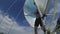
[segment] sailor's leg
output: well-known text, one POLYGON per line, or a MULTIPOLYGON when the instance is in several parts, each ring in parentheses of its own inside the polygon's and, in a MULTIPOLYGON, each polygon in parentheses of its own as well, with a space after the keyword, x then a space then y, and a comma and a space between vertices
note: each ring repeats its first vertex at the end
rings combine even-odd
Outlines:
POLYGON ((38 34, 37 29, 39 28, 36 26, 34 26, 34 30, 35 34, 38 34))
POLYGON ((42 26, 41 27, 41 28, 44 32, 44 34, 46 33, 46 29, 44 25, 42 26))
POLYGON ((40 21, 40 24, 41 28, 44 32, 45 34, 46 30, 45 26, 42 21, 40 21))
POLYGON ((38 34, 37 29, 38 31, 39 22, 39 18, 36 18, 34 26, 34 30, 35 34, 38 34))
POLYGON ((44 32, 45 34, 46 30, 44 23, 43 25, 42 19, 39 24, 40 24, 41 28, 44 32))

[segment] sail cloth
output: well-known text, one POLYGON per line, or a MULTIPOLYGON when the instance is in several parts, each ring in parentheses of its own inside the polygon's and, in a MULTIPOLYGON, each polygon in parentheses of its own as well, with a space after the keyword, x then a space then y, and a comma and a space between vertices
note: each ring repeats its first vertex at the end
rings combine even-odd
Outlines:
POLYGON ((36 4, 39 11, 39 13, 46 14, 50 6, 51 2, 51 0, 34 0, 36 4))
POLYGON ((34 16, 34 14, 36 11, 36 9, 38 9, 41 16, 43 15, 41 14, 46 14, 49 7, 48 4, 50 3, 50 0, 49 1, 47 0, 26 0, 25 4, 24 5, 24 9, 25 13, 27 13, 29 15, 34 16), (37 5, 34 5, 34 1, 35 3, 37 5), (47 3, 48 1, 49 3, 47 3), (36 6, 37 6, 37 7, 36 8, 36 6), (26 10, 26 11, 25 12, 25 10, 26 10))
POLYGON ((44 12, 47 4, 47 0, 34 0, 36 4, 38 9, 40 12, 40 13, 44 14, 46 12, 44 12))
POLYGON ((23 10, 24 8, 24 15, 35 17, 34 14, 35 13, 37 8, 34 4, 34 0, 26 0, 24 6, 23 10))
MULTIPOLYGON (((23 10, 24 8, 24 14, 26 19, 29 23, 30 25, 34 27, 34 25, 36 17, 34 14, 36 11, 38 9, 41 16, 43 15, 41 14, 43 14, 48 11, 45 11, 45 9, 47 5, 48 0, 26 0, 24 6, 23 10), (36 5, 34 3, 35 1, 36 5)), ((47 7, 47 9, 48 9, 48 8, 47 7)))

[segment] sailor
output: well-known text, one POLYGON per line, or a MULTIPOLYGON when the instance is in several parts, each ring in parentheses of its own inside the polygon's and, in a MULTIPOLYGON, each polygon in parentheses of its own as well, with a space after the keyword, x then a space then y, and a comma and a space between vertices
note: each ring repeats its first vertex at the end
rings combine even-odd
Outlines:
MULTIPOLYGON (((41 17, 37 8, 35 14, 36 16, 36 20, 35 21, 34 28, 35 34, 38 34, 37 30, 39 25, 40 25, 42 30, 45 32, 46 32, 45 26, 42 21, 42 19, 44 19, 45 16, 46 18, 46 14, 42 14, 44 15, 41 17)), ((35 3, 34 1, 34 5, 37 7, 35 3)))
POLYGON ((42 18, 43 20, 46 15, 44 13, 43 17, 40 17, 38 10, 37 10, 36 14, 35 12, 36 18, 34 26, 35 34, 38 34, 37 30, 39 25, 40 25, 42 30, 45 32, 46 30, 45 31, 45 26, 42 21, 42 18))

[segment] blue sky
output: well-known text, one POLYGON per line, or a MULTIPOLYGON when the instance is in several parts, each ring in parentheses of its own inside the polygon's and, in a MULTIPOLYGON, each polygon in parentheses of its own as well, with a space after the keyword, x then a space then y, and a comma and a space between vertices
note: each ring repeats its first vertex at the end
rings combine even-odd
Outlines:
MULTIPOLYGON (((0 32, 4 32, 4 34, 8 34, 7 32, 9 32, 9 34, 34 34, 34 29, 29 24, 25 18, 24 16, 23 6, 24 6, 25 0, 0 0, 0 32), (16 19, 17 14, 20 14, 18 15, 17 19, 16 19), (14 25, 11 27, 12 24, 14 25), (12 29, 10 30, 10 29, 12 29), (16 20, 15 19, 16 19, 16 20)), ((54 5, 53 0, 51 4, 50 9, 49 9, 52 12, 53 11, 53 5, 54 5)), ((58 13, 60 13, 59 11, 60 11, 60 8, 57 9, 58 12, 57 13, 56 18, 59 14, 58 13)), ((43 31, 40 28, 39 33, 43 34, 43 31), (42 32, 42 33, 41 32, 42 32)), ((60 0, 58 0, 58 8, 60 6, 60 0)), ((48 18, 50 18, 50 16, 48 16, 47 20, 51 21, 48 18)), ((50 24, 47 22, 47 25, 50 24)))
POLYGON ((28 23, 27 22, 23 23, 24 20, 25 20, 24 15, 23 15, 23 5, 24 5, 25 0, 18 0, 16 1, 16 0, 0 0, 1 3, 0 3, 0 6, 1 8, 0 8, 3 11, 3 13, 6 13, 8 14, 15 19, 18 13, 20 12, 20 15, 18 16, 17 20, 16 20, 18 24, 23 26, 28 26, 28 23), (15 3, 13 5, 12 4, 15 1, 15 3), (10 7, 12 5, 12 7, 10 7), (8 10, 8 12, 6 10, 8 10), (10 8, 9 7, 10 7, 10 8), (9 9, 8 8, 9 8, 9 9), (26 24, 27 24, 27 25, 26 24))

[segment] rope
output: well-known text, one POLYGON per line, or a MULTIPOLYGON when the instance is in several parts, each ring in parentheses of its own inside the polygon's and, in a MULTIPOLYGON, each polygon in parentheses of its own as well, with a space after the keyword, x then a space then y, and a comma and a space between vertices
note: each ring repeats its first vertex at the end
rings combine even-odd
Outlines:
MULTIPOLYGON (((15 20, 17 20, 22 11, 20 11, 24 8, 21 8, 16 17, 15 20)), ((11 32, 11 28, 12 28, 14 23, 13 23, 10 28, 8 32, 8 34, 9 34, 10 30, 11 32)))

